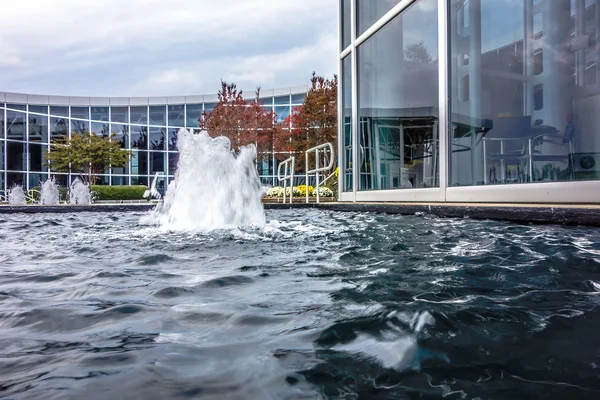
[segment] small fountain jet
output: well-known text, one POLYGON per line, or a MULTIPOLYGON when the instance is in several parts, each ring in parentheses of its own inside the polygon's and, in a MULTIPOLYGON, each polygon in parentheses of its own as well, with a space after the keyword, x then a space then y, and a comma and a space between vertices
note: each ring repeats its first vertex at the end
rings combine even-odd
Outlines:
POLYGON ((162 196, 158 190, 156 189, 156 185, 158 177, 159 177, 159 173, 157 172, 154 177, 152 182, 151 185, 150 189, 146 190, 143 196, 144 198, 148 198, 151 197, 156 199, 160 199, 163 197, 162 196))

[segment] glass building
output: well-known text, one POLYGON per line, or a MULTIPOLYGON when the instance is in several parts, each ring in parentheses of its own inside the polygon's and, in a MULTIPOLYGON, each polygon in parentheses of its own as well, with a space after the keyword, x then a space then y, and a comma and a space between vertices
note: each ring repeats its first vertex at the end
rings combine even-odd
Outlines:
MULTIPOLYGON (((0 92, 0 191, 6 191, 16 184, 28 189, 38 186, 50 176, 55 176, 61 185, 66 186, 77 176, 49 170, 44 161, 44 154, 49 151, 53 139, 69 136, 71 132, 92 132, 99 135, 117 134, 113 139, 120 141, 124 149, 130 149, 135 156, 127 167, 108 169, 101 178, 103 185, 149 185, 155 173, 159 173, 158 188, 164 190, 165 184, 173 179, 178 164, 177 133, 180 128, 198 129, 203 111, 208 112, 216 105, 217 95, 203 95, 172 97, 126 98, 107 98, 47 96, 0 92)), ((276 113, 279 121, 283 121, 293 109, 303 103, 308 86, 297 86, 278 89, 261 91, 261 101, 264 107, 276 113)), ((272 152, 258 162, 259 175, 264 184, 276 185, 277 163, 276 153, 272 152)))
POLYGON ((341 199, 346 201, 510 202, 600 203, 600 13, 596 0, 340 0, 339 49, 340 92, 339 97, 341 199))

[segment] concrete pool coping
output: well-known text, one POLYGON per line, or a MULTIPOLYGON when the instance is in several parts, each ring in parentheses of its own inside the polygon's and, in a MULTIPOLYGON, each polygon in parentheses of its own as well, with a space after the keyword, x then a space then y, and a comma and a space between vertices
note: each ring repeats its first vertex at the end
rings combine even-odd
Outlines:
MULTIPOLYGON (((579 225, 600 227, 600 205, 582 204, 578 205, 552 204, 509 204, 477 203, 408 203, 386 202, 327 202, 325 203, 296 203, 292 204, 272 203, 264 203, 265 209, 301 209, 310 208, 343 212, 368 212, 406 215, 425 214, 449 218, 468 218, 484 220, 499 220, 523 223, 544 223, 568 225, 579 225)), ((82 212, 116 212, 147 211, 153 208, 157 203, 105 203, 89 205, 67 205, 47 206, 39 205, 17 206, 0 205, 0 214, 19 213, 59 213, 82 212)))

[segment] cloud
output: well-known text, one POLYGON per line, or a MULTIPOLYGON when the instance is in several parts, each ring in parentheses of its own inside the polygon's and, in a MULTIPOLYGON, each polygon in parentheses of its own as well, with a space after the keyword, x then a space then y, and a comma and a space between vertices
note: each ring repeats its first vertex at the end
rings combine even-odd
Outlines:
POLYGON ((3 22, 0 26, 0 47, 4 50, 0 64, 0 90, 58 94, 97 95, 116 95, 187 94, 203 90, 215 91, 221 79, 238 79, 240 87, 273 86, 302 83, 308 79, 313 69, 328 75, 336 71, 337 5, 336 0, 176 0, 97 0, 92 2, 76 0, 27 0, 3 5, 3 22))

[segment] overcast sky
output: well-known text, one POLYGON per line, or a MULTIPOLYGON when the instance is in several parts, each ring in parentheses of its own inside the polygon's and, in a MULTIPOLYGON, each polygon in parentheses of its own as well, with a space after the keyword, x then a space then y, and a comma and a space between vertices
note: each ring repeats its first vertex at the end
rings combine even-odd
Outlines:
POLYGON ((43 0, 2 1, 0 31, 0 91, 64 95, 105 96, 148 96, 216 93, 222 79, 234 82, 247 93, 258 85, 265 89, 308 83, 313 69, 320 75, 331 76, 336 73, 337 37, 337 0, 43 0))

